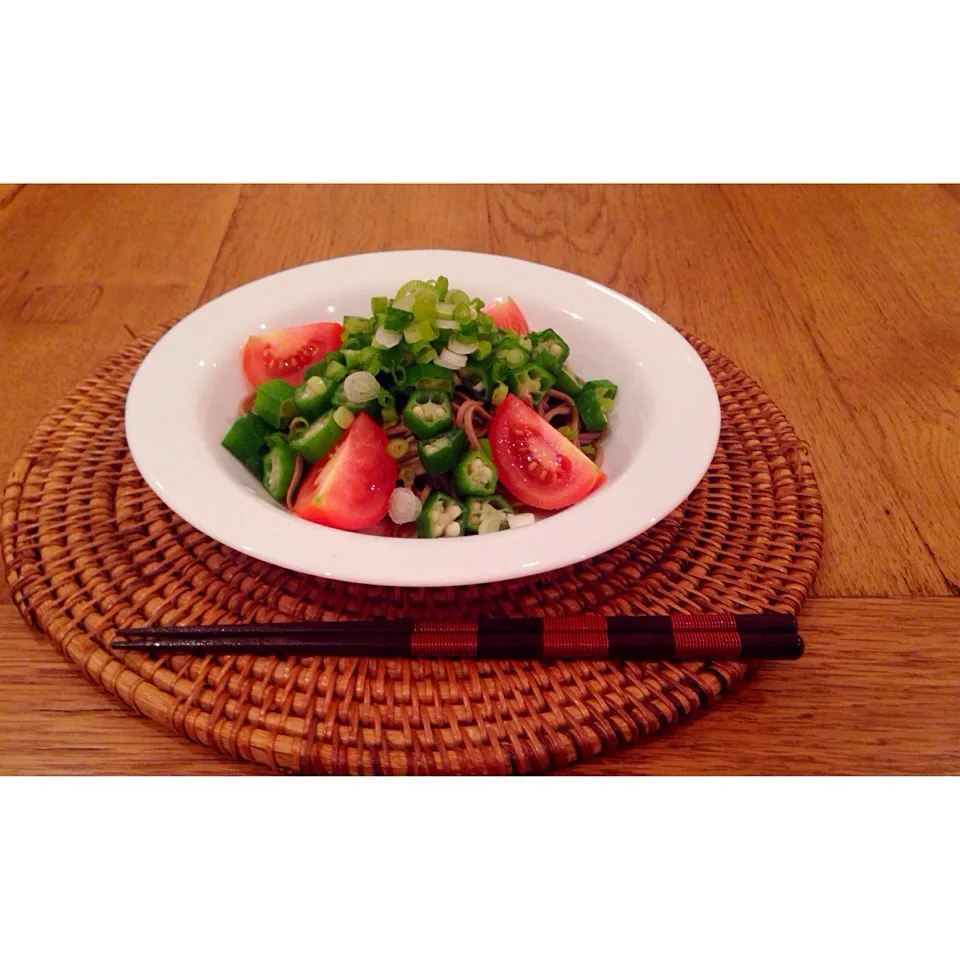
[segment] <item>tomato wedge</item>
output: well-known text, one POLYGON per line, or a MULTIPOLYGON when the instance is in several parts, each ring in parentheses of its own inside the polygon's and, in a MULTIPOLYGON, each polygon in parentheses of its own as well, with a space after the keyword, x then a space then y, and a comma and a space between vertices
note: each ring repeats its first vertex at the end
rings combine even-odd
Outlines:
POLYGON ((384 432, 367 413, 361 412, 352 423, 340 443, 327 458, 314 464, 304 480, 292 509, 298 517, 323 525, 353 531, 377 524, 387 514, 390 496, 396 485, 398 470, 396 460, 386 452, 387 438, 384 432))
POLYGON ((580 501, 606 480, 606 474, 570 441, 511 392, 500 405, 489 430, 492 458, 498 470, 501 481, 511 493, 528 505, 545 510, 562 509, 580 501))
POLYGON ((512 298, 499 298, 492 303, 485 306, 482 311, 492 319, 499 328, 512 330, 521 335, 528 333, 529 329, 520 308, 512 298))
POLYGON ((328 352, 338 350, 341 342, 342 325, 334 322, 321 322, 293 327, 250 336, 243 349, 243 370, 250 384, 255 387, 264 382, 274 379, 282 379, 294 386, 300 385, 303 371, 307 366, 318 361, 328 352))

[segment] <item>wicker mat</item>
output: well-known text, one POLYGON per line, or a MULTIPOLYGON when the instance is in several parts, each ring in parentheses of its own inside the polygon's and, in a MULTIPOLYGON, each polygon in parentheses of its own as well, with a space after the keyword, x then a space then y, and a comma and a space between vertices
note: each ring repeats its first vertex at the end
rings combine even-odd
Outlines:
POLYGON ((424 590, 368 587, 313 578, 277 568, 228 549, 195 530, 168 509, 141 480, 126 447, 123 418, 126 390, 139 363, 164 331, 157 329, 108 361, 45 419, 16 463, 6 488, 2 511, 3 556, 14 600, 27 621, 44 632, 93 680, 141 713, 223 753, 284 771, 340 773, 516 773, 542 771, 624 747, 707 706, 747 676, 743 663, 504 662, 335 658, 163 657, 110 652, 113 628, 146 624, 317 618, 330 611, 344 617, 503 615, 529 616, 593 611, 609 615, 713 610, 798 612, 816 576, 822 549, 822 503, 806 449, 778 408, 754 381, 708 346, 689 336, 715 378, 723 408, 719 449, 706 477, 683 505, 649 532, 591 561, 549 573, 503 584, 424 590))

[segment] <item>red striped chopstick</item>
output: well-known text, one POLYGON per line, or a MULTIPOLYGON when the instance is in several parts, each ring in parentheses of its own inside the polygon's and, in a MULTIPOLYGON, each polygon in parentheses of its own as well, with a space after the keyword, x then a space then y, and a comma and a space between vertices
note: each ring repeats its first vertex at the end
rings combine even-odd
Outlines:
POLYGON ((336 621, 132 628, 117 631, 124 639, 112 642, 112 649, 200 655, 239 655, 366 656, 395 658, 560 659, 614 659, 634 661, 796 659, 804 652, 794 616, 779 614, 736 615, 723 613, 641 617, 586 615, 537 618, 482 618, 454 621, 433 621, 408 618, 366 621, 336 621))

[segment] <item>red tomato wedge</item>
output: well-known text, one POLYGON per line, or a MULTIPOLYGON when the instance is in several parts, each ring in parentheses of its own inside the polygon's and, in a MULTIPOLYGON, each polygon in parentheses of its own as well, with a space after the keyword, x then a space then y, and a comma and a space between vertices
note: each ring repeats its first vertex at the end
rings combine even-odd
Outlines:
POLYGON ((484 306, 483 313, 490 317, 499 328, 512 330, 521 335, 528 333, 529 329, 520 308, 512 298, 499 298, 493 302, 484 306))
POLYGON ((292 511, 305 520, 340 529, 354 531, 377 524, 387 514, 390 496, 396 484, 398 474, 397 461, 386 452, 387 436, 368 414, 361 412, 349 427, 344 437, 329 456, 313 465, 303 482, 292 511))
POLYGON ((605 474, 581 451, 535 411, 511 393, 500 405, 489 430, 492 457, 502 482, 511 493, 530 506, 547 510, 557 510, 579 502, 606 480, 605 474))
POLYGON ((271 379, 282 379, 294 386, 300 385, 303 371, 307 366, 320 360, 327 352, 339 350, 343 325, 332 322, 320 322, 301 326, 292 327, 251 336, 243 348, 243 370, 250 384, 255 387, 271 379))

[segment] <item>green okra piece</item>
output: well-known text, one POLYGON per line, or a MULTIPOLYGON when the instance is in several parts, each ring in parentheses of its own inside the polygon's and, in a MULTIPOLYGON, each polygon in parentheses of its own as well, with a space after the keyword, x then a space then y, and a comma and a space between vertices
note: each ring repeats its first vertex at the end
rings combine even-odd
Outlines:
POLYGON ((492 516, 492 512, 495 511, 503 515, 499 519, 498 530, 506 529, 508 525, 506 518, 506 513, 514 513, 513 509, 501 495, 482 497, 468 497, 465 502, 465 528, 468 533, 478 533, 481 522, 492 516))
POLYGON ((274 428, 280 430, 284 430, 297 412, 294 400, 295 388, 281 379, 273 379, 257 386, 252 412, 274 428))
POLYGON ((274 428, 253 413, 248 413, 236 420, 231 426, 221 441, 221 445, 238 459, 245 462, 252 458, 260 459, 266 447, 266 437, 274 432, 274 428))
POLYGON ((538 363, 541 367, 549 371, 556 376, 569 355, 569 347, 563 339, 552 329, 548 328, 537 333, 532 336, 533 347, 531 353, 531 360, 538 363))
POLYGON ((283 500, 286 496, 290 486, 295 468, 296 456, 290 445, 279 438, 271 437, 268 441, 270 449, 262 458, 263 471, 261 483, 271 497, 277 500, 283 500))
POLYGON ((499 479, 497 470, 489 456, 482 449, 470 451, 459 460, 454 470, 453 477, 454 487, 457 493, 465 497, 482 497, 494 494, 499 479))
POLYGON ((567 365, 563 365, 556 376, 556 388, 573 398, 580 392, 584 385, 583 380, 576 375, 567 365))
POLYGON ((310 376, 294 391, 294 402, 299 415, 313 421, 329 408, 332 402, 332 398, 338 385, 322 376, 310 376))
POLYGON ((411 394, 404 409, 403 418, 405 424, 419 440, 428 440, 450 429, 453 421, 450 397, 443 390, 425 391, 417 390, 411 394))
POLYGON ((601 399, 596 390, 585 386, 583 390, 575 397, 575 401, 582 425, 586 431, 603 431, 607 429, 608 423, 606 415, 601 406, 601 399))
POLYGON ((417 446, 419 458, 428 476, 435 477, 455 467, 466 451, 468 444, 465 432, 460 428, 456 428, 448 432, 425 440, 418 440, 417 446))
POLYGON ((427 500, 416 523, 417 533, 420 538, 462 537, 465 527, 465 514, 464 505, 458 500, 439 491, 432 493, 427 500))
POLYGON ((291 441, 290 445, 293 451, 301 456, 309 463, 314 463, 322 459, 335 445, 343 437, 344 430, 335 419, 336 410, 329 410, 324 413, 302 433, 291 441))
POLYGON ((553 375, 536 363, 529 363, 518 369, 509 371, 507 381, 511 391, 522 400, 529 400, 533 406, 537 405, 553 385, 554 379, 553 375))

